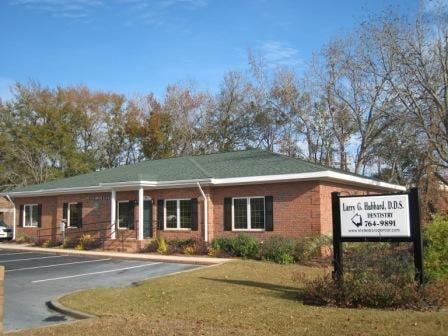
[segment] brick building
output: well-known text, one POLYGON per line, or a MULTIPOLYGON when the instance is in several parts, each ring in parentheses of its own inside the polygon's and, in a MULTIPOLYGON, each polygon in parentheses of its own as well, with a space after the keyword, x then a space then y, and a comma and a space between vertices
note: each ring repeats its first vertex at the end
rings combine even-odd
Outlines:
POLYGON ((13 204, 5 197, 0 197, 0 221, 2 221, 6 224, 11 226, 13 225, 14 217, 13 219, 14 208, 13 204))
POLYGON ((14 189, 6 194, 15 202, 16 219, 14 226, 15 237, 26 234, 37 239, 56 240, 61 238, 61 221, 67 222, 66 235, 72 237, 88 232, 104 238, 108 248, 134 250, 141 248, 153 237, 178 238, 195 238, 209 242, 215 237, 246 232, 260 238, 276 235, 295 237, 331 232, 331 192, 336 191, 351 194, 362 194, 401 191, 406 188, 300 160, 259 150, 248 150, 235 152, 154 160, 57 180, 43 184, 14 189))

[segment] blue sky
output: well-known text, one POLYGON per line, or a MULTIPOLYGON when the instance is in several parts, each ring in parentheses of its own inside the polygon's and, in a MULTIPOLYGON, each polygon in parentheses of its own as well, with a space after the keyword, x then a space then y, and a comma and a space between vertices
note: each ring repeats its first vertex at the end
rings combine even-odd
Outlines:
POLYGON ((263 57, 273 67, 281 65, 293 66, 300 71, 314 52, 319 50, 329 39, 354 27, 366 14, 379 12, 391 6, 402 11, 416 11, 419 0, 325 0, 114 0, 0 0, 0 96, 4 99, 10 97, 7 87, 16 81, 36 80, 48 86, 84 84, 94 89, 110 90, 126 94, 154 92, 160 96, 168 84, 180 81, 194 81, 200 89, 216 90, 225 72, 229 70, 247 70, 247 52, 249 48, 263 57))

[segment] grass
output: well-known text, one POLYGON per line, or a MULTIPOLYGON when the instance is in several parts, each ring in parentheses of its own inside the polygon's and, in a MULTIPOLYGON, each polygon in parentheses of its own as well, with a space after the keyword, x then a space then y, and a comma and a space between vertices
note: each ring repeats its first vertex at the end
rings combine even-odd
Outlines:
POLYGON ((62 304, 100 316, 100 318, 36 330, 22 331, 18 335, 93 335, 98 336, 131 335, 317 335, 443 335, 448 329, 448 311, 424 312, 399 310, 349 309, 309 306, 303 304, 299 297, 300 285, 293 280, 293 273, 304 272, 311 275, 320 273, 323 269, 292 265, 284 266, 266 262, 248 261, 236 261, 187 273, 150 280, 136 287, 113 289, 96 289, 73 294, 62 298, 62 304))

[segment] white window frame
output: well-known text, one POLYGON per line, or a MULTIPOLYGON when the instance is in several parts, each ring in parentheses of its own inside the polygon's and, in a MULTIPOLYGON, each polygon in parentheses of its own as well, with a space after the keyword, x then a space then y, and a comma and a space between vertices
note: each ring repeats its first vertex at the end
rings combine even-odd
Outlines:
POLYGON ((180 201, 191 201, 191 199, 189 198, 184 198, 182 199, 168 199, 164 200, 164 230, 167 231, 191 231, 191 228, 181 228, 180 217, 180 201), (176 201, 176 220, 177 218, 176 228, 168 228, 167 225, 166 206, 166 202, 169 201, 176 201))
POLYGON ((262 232, 266 230, 266 205, 265 196, 251 196, 249 197, 233 197, 232 200, 232 231, 247 231, 262 232), (251 225, 251 208, 250 201, 251 199, 255 199, 258 198, 263 199, 264 224, 264 228, 252 228, 251 225), (235 199, 239 200, 240 199, 246 199, 247 212, 247 229, 235 228, 234 201, 235 199))
MULTIPOLYGON (((119 204, 122 203, 128 203, 131 201, 127 200, 119 200, 121 201, 117 201, 117 208, 116 206, 117 216, 116 214, 117 225, 118 229, 123 230, 130 229, 127 227, 120 226, 119 215, 120 215, 119 210, 120 209, 119 204)), ((129 212, 129 209, 128 210, 129 212)))
POLYGON ((67 228, 77 228, 77 226, 72 226, 70 223, 70 205, 75 205, 76 207, 77 203, 75 202, 70 202, 72 203, 67 203, 67 228))
MULTIPOLYGON (((27 206, 29 209, 31 206, 30 219, 32 219, 32 207, 38 207, 38 204, 24 204, 22 218, 22 226, 25 227, 30 228, 34 228, 38 227, 38 226, 37 222, 36 225, 28 225, 26 222, 26 210, 27 206)), ((39 222, 39 219, 38 220, 39 222)))

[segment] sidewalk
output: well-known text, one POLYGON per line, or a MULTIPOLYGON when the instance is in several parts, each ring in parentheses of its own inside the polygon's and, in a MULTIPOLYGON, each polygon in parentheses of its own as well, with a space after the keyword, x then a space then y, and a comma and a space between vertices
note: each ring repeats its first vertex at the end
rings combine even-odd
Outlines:
POLYGON ((20 244, 0 243, 0 249, 15 251, 22 251, 51 253, 69 255, 95 256, 137 260, 158 261, 158 262, 175 263, 206 265, 212 265, 219 264, 231 261, 233 259, 223 258, 218 258, 203 256, 190 256, 168 255, 163 255, 144 253, 127 253, 108 251, 80 251, 72 249, 52 248, 47 248, 35 247, 24 244, 20 244))

